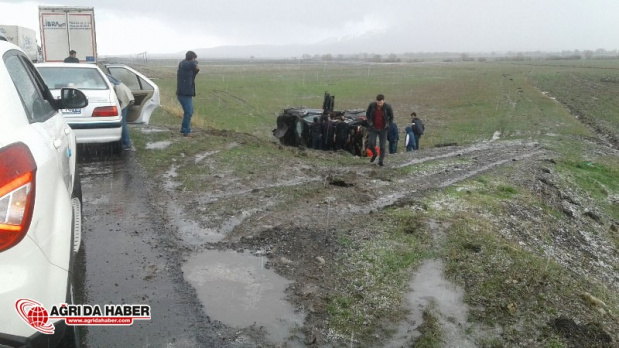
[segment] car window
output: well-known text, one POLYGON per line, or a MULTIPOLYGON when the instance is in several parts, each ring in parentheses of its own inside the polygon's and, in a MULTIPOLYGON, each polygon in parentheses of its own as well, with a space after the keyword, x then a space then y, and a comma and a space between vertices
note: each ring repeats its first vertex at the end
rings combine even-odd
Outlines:
POLYGON ((111 75, 120 80, 127 86, 132 90, 153 90, 154 88, 140 77, 129 70, 119 67, 109 67, 108 69, 111 75))
POLYGON ((91 68, 61 67, 47 67, 39 66, 38 69, 45 82, 50 89, 60 89, 64 87, 70 87, 82 89, 101 90, 108 89, 108 86, 105 81, 99 70, 91 68))
POLYGON ((26 57, 16 50, 13 54, 11 51, 3 56, 6 67, 17 90, 20 97, 30 123, 45 121, 55 114, 56 112, 48 100, 44 98, 44 92, 42 89, 42 84, 37 84, 37 79, 35 69, 26 57))

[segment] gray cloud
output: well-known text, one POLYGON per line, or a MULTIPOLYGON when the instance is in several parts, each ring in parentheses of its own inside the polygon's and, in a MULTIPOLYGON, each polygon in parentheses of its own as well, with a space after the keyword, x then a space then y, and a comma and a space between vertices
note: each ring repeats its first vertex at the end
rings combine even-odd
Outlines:
MULTIPOLYGON (((117 50, 129 51, 171 52, 191 48, 202 48, 227 45, 255 45, 310 44, 354 37, 360 46, 349 48, 354 39, 341 46, 351 50, 383 53, 449 51, 454 52, 556 50, 589 49, 616 49, 619 41, 619 26, 614 17, 619 11, 619 2, 614 0, 591 0, 586 2, 578 0, 395 0, 377 1, 277 0, 230 0, 219 2, 185 2, 165 0, 63 0, 62 6, 95 6, 100 53, 117 50), (119 34, 121 28, 125 29, 125 34, 119 34), (142 38, 138 41, 134 40, 136 35, 142 38)), ((0 0, 2 8, 15 8, 19 5, 34 7, 40 5, 56 5, 56 1, 29 1, 13 0, 9 2, 0 0)), ((16 17, 3 10, 0 14, 0 21, 16 17)), ((36 23, 36 10, 30 10, 32 19, 36 23)))

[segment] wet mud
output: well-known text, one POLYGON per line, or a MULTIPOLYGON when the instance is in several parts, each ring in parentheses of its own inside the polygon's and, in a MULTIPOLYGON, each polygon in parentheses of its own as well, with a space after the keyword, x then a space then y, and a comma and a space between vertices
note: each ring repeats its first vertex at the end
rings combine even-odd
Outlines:
POLYGON ((77 292, 78 302, 91 305, 120 304, 145 304, 151 307, 151 320, 137 320, 130 326, 92 326, 78 328, 84 347, 254 347, 260 344, 251 335, 213 319, 207 315, 195 290, 184 278, 174 234, 167 225, 167 221, 154 209, 146 189, 145 178, 130 153, 114 154, 101 147, 91 146, 82 148, 79 153, 83 192, 83 214, 84 218, 83 245, 77 261, 80 265, 81 274, 77 276, 77 292))

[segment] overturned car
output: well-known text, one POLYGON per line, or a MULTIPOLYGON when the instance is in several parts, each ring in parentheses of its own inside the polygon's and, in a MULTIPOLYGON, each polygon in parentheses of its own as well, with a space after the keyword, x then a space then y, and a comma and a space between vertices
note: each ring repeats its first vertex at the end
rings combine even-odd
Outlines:
POLYGON ((324 100, 322 109, 310 108, 300 106, 285 108, 277 118, 277 128, 273 130, 273 135, 280 140, 281 145, 328 150, 344 150, 358 156, 365 156, 365 145, 368 135, 365 109, 354 109, 339 111, 333 111, 334 97, 325 92, 324 100), (320 136, 320 146, 316 147, 315 136, 320 136), (320 125, 313 127, 315 119, 319 120, 320 125))

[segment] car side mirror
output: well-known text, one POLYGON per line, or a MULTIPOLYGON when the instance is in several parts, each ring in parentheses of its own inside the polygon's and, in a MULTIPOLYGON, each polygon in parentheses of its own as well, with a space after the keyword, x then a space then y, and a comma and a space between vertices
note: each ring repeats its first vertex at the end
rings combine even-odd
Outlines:
POLYGON ((88 105, 88 100, 85 94, 81 91, 77 89, 71 88, 61 88, 61 96, 60 101, 62 104, 61 108, 66 109, 72 109, 83 108, 88 105))

